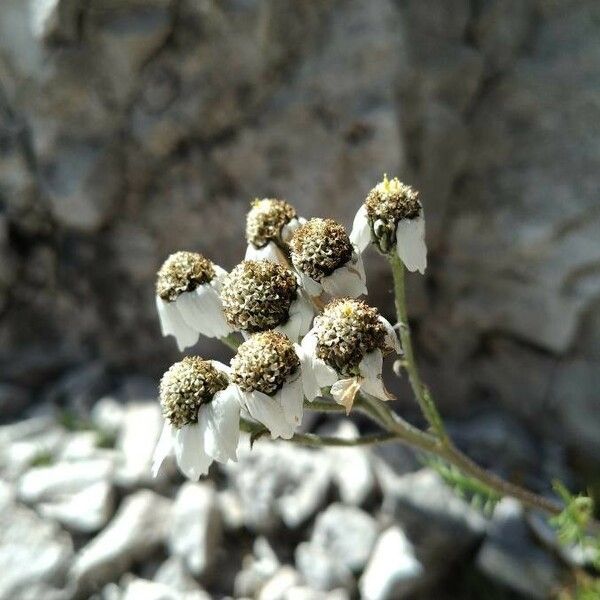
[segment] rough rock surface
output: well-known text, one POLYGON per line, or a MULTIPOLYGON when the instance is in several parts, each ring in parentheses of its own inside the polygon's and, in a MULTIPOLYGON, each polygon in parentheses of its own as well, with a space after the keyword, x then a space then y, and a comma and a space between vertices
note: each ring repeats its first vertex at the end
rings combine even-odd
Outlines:
MULTIPOLYGON (((598 105, 600 55, 597 1, 431 0, 296 3, 292 0, 230 3, 165 0, 123 3, 106 9, 100 0, 52 0, 43 2, 3 1, 0 7, 0 302, 7 325, 2 331, 0 408, 6 417, 31 400, 30 386, 44 375, 97 357, 120 367, 133 365, 156 376, 175 355, 173 340, 160 340, 152 296, 154 272, 168 253, 180 248, 203 251, 228 268, 241 258, 243 215, 252 196, 284 195, 305 215, 332 215, 349 225, 358 203, 383 172, 397 173, 421 189, 426 208, 431 257, 427 288, 412 280, 421 345, 434 368, 428 378, 448 411, 464 409, 483 397, 494 399, 540 430, 554 434, 556 423, 564 423, 559 436, 584 454, 598 456, 598 414, 594 402, 599 362, 600 262, 598 192, 598 105)), ((387 283, 380 279, 383 263, 370 256, 373 299, 383 301, 387 283)))

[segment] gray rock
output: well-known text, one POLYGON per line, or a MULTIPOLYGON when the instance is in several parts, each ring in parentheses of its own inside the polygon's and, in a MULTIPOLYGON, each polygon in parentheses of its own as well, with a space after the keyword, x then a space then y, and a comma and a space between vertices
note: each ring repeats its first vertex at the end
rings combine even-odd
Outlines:
POLYGON ((67 497, 63 500, 50 503, 42 503, 37 506, 38 512, 44 517, 58 521, 66 528, 80 533, 93 533, 103 528, 113 515, 115 500, 114 490, 108 481, 99 481, 67 497))
POLYGON ((166 539, 171 508, 171 502, 148 490, 141 490, 127 497, 123 502, 114 518, 101 533, 80 550, 72 564, 69 575, 71 580, 75 583, 80 594, 117 578, 128 570, 133 561, 143 560, 151 555, 166 539))
POLYGON ((191 573, 196 576, 202 576, 207 574, 214 563, 215 555, 215 549, 219 547, 222 535, 222 529, 221 516, 218 508, 216 494, 212 486, 208 484, 187 482, 180 489, 173 506, 168 542, 170 552, 183 560, 191 573))
POLYGON ((378 529, 376 521, 367 513, 357 508, 338 504, 332 504, 317 517, 310 540, 311 544, 318 547, 328 554, 334 556, 352 572, 356 573, 362 571, 370 555, 377 538, 378 529))
POLYGON ((365 600, 390 600, 408 597, 424 579, 424 568, 415 555, 413 547, 400 527, 393 526, 382 533, 378 540, 372 555, 359 583, 361 597, 365 600))
POLYGON ((342 588, 351 591, 355 588, 355 582, 351 571, 344 563, 343 559, 321 547, 311 543, 304 542, 297 546, 295 553, 295 559, 296 567, 310 587, 317 590, 326 591, 342 588))
POLYGON ((182 592, 169 587, 165 584, 138 578, 133 578, 127 585, 121 600, 209 600, 210 596, 201 590, 182 592))
POLYGON ((115 467, 113 461, 107 458, 97 458, 93 459, 71 462, 63 462, 47 466, 37 467, 30 470, 22 476, 18 483, 18 496, 23 502, 32 503, 55 500, 82 491, 91 485, 109 481, 115 467))
POLYGON ((488 537, 479 551, 476 561, 479 568, 489 577, 529 597, 542 599, 548 598, 559 583, 559 568, 552 556, 535 544, 525 522, 521 505, 515 499, 505 498, 496 506, 488 537))
POLYGON ((383 511, 393 516, 400 522, 415 547, 418 558, 426 567, 428 576, 435 577, 452 567, 452 560, 457 560, 476 546, 486 532, 486 522, 482 515, 454 493, 432 469, 424 468, 417 472, 397 477, 391 477, 386 481, 382 481, 384 492, 383 511))
POLYGON ((238 455, 238 462, 225 465, 225 467, 232 484, 240 499, 246 526, 259 531, 268 531, 277 527, 282 521, 287 527, 294 528, 306 522, 318 509, 323 503, 330 487, 330 462, 327 457, 317 452, 283 443, 260 440, 251 450, 242 443, 238 455))
POLYGON ((55 524, 41 519, 31 510, 15 503, 11 499, 12 494, 6 485, 0 485, 0 571, 3 575, 0 579, 0 600, 30 597, 29 590, 45 590, 52 593, 58 593, 57 588, 64 586, 66 573, 73 556, 73 546, 70 536, 64 532, 55 524))
POLYGON ((288 596, 287 592, 292 588, 298 586, 301 582, 301 578, 298 571, 287 565, 280 568, 265 584, 260 590, 257 596, 258 600, 285 600, 288 596))
POLYGON ((123 405, 110 396, 104 396, 97 401, 92 408, 90 417, 95 426, 104 433, 116 436, 120 432, 125 420, 126 410, 123 405))
POLYGON ((288 589, 286 593, 285 600, 349 600, 351 596, 345 589, 338 589, 328 592, 319 591, 306 586, 299 586, 288 589))
MULTIPOLYGON (((360 505, 364 503, 372 493, 375 485, 375 478, 371 464, 370 453, 363 448, 350 448, 328 448, 326 452, 330 455, 333 465, 331 470, 333 480, 338 489, 342 501, 347 504, 360 505)), ((358 438, 359 432, 355 425, 350 421, 345 420, 337 423, 335 427, 328 428, 327 434, 348 439, 358 438)))
POLYGON ((192 576, 186 567, 184 561, 178 557, 171 557, 161 564, 159 568, 156 572, 153 579, 157 582, 163 584, 176 591, 184 593, 187 592, 203 592, 200 586, 192 576))
POLYGON ((141 402, 131 403, 127 405, 122 428, 117 441, 117 447, 122 453, 124 461, 115 474, 115 479, 120 485, 135 486, 144 484, 151 485, 154 481, 151 471, 152 457, 164 423, 158 401, 152 402, 141 402))
POLYGON ((234 584, 234 590, 236 597, 255 597, 263 586, 273 577, 280 567, 280 563, 275 553, 267 540, 263 537, 257 537, 254 543, 252 554, 244 557, 242 570, 236 574, 234 584))

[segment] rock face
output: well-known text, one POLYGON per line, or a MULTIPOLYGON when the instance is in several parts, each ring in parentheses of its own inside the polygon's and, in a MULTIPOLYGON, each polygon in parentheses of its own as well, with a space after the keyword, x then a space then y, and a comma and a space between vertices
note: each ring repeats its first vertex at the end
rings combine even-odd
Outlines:
MULTIPOLYGON (((229 3, 168 0, 123 3, 106 11, 98 0, 2 1, 0 7, 0 306, 6 310, 0 360, 9 363, 15 354, 42 356, 47 368, 62 359, 98 358, 156 375, 175 354, 173 340, 160 340, 152 298, 154 273, 166 254, 180 248, 201 250, 229 268, 242 257, 243 214, 255 195, 285 195, 304 215, 332 215, 348 225, 359 201, 384 172, 397 173, 421 189, 426 208, 432 261, 427 276, 433 285, 413 289, 422 345, 435 368, 428 378, 448 410, 460 410, 482 396, 495 399, 544 432, 566 422, 560 435, 580 451, 598 456, 598 412, 593 404, 598 374, 600 223, 597 203, 600 120, 596 103, 600 60, 598 2, 431 0, 296 3, 291 0, 229 3)), ((4 367, 0 408, 8 416, 31 397, 4 367)), ((385 301, 381 262, 369 259, 374 301, 385 301)))

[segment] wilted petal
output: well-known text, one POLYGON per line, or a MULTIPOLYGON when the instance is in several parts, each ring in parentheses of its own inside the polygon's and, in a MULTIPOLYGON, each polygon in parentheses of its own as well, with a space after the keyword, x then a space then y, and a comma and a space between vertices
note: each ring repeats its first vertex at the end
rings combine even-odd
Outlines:
POLYGON ((302 422, 304 397, 302 380, 299 374, 295 379, 284 384, 282 388, 275 394, 275 399, 279 402, 282 407, 284 415, 288 423, 295 427, 299 426, 302 422))
POLYGON ((390 323, 383 317, 379 315, 379 320, 385 328, 386 332, 386 341, 388 346, 394 350, 397 354, 401 354, 401 346, 400 341, 396 332, 390 323))
POLYGON ((184 426, 176 431, 174 437, 174 446, 177 463, 181 471, 191 480, 197 481, 201 475, 207 474, 213 459, 207 455, 204 449, 203 438, 201 429, 197 423, 193 423, 184 426))
POLYGON ((153 477, 156 477, 165 459, 170 453, 173 447, 173 432, 171 426, 165 422, 160 436, 154 451, 152 461, 152 471, 153 477))
POLYGON ((369 394, 385 401, 394 399, 394 396, 387 391, 384 385, 382 376, 383 358, 382 354, 380 350, 376 350, 367 353, 359 364, 359 372, 362 378, 361 386, 364 391, 369 394))
POLYGON ((278 437, 285 439, 289 439, 293 436, 294 428, 286 419, 282 406, 273 398, 259 391, 242 393, 243 400, 252 418, 266 426, 271 433, 272 440, 278 437))
POLYGON ((346 414, 349 414, 352 408, 356 394, 357 394, 360 388, 360 383, 357 377, 352 377, 354 378, 341 379, 334 383, 331 388, 331 394, 335 402, 345 407, 346 411, 346 414))
POLYGON ((366 205, 362 204, 356 214, 353 223, 352 230, 350 234, 350 240, 360 254, 364 251, 371 241, 371 232, 368 220, 366 205))
POLYGON ((184 320, 175 302, 168 302, 156 295, 156 305, 159 316, 161 327, 161 331, 164 336, 171 335, 175 337, 179 350, 182 351, 186 348, 194 345, 198 340, 198 332, 190 327, 184 320))
POLYGON ((427 264, 427 250, 425 240, 425 223, 423 209, 415 219, 403 219, 399 221, 396 229, 397 243, 397 253, 407 269, 412 272, 417 271, 424 275, 427 264))
POLYGON ((225 462, 230 459, 237 460, 237 448, 239 436, 239 425, 240 407, 237 396, 237 391, 234 385, 229 385, 226 389, 216 393, 212 401, 206 405, 201 406, 198 417, 198 423, 203 435, 204 450, 209 456, 221 462, 225 462))
POLYGON ((260 248, 255 247, 253 244, 249 243, 246 250, 245 256, 245 260, 267 260, 289 268, 290 265, 288 259, 275 242, 271 241, 264 246, 260 248))

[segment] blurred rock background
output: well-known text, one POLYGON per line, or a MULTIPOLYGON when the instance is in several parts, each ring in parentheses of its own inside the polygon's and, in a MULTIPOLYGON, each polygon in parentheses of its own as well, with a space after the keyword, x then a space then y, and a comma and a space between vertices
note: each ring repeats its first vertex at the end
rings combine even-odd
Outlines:
MULTIPOLYGON (((99 396, 117 388, 143 388, 147 398, 157 377, 177 356, 172 339, 161 339, 153 303, 154 273, 164 258, 177 249, 200 250, 228 269, 243 256, 243 217, 253 196, 287 197, 304 215, 333 216, 348 226, 364 195, 387 171, 420 188, 427 215, 430 267, 425 278, 411 278, 412 311, 424 371, 462 446, 480 461, 535 487, 556 476, 594 488, 599 481, 600 434, 600 6, 593 0, 220 0, 1 0, 0 15, 0 420, 14 420, 51 403, 86 416, 99 396)), ((383 261, 373 252, 369 258, 370 297, 390 315, 390 282, 383 261)), ((412 403, 399 387, 399 410, 416 419, 412 403)), ((214 345, 203 344, 201 352, 218 352, 214 345)))

